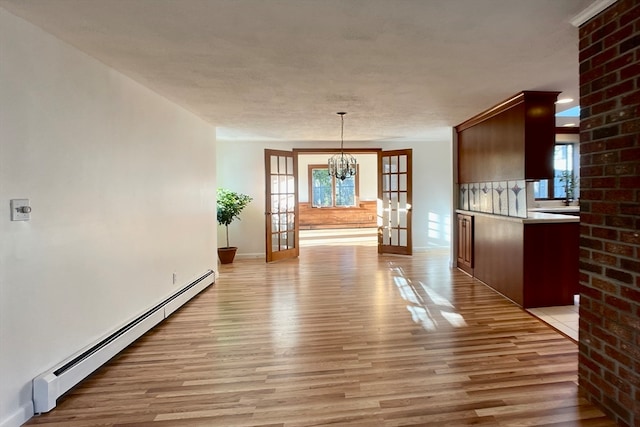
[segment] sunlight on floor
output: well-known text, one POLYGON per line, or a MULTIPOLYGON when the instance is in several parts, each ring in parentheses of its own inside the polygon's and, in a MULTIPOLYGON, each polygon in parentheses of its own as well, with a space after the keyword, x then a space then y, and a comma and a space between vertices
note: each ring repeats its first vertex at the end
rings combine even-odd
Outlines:
POLYGON ((338 246, 350 245, 371 246, 377 246, 377 228, 350 228, 348 229, 322 229, 300 230, 300 247, 305 247, 325 245, 338 246))
POLYGON ((404 277, 402 269, 391 267, 390 269, 394 275, 393 282, 398 289, 401 297, 410 304, 406 307, 411 315, 413 322, 419 324, 427 331, 435 331, 439 325, 448 324, 454 327, 465 327, 467 325, 462 315, 454 312, 455 308, 453 304, 447 299, 443 297, 423 283, 418 281, 420 287, 414 286, 412 282, 404 277))

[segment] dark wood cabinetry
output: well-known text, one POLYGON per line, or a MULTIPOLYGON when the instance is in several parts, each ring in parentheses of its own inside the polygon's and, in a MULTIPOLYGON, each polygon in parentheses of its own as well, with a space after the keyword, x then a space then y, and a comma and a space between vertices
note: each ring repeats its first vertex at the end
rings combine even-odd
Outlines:
POLYGON ((578 266, 579 222, 543 223, 529 223, 493 215, 476 214, 474 218, 474 242, 476 251, 473 270, 474 276, 524 308, 573 304, 573 295, 578 292, 578 266))
POLYGON ((464 183, 524 179, 528 180, 553 178, 553 153, 555 142, 555 103, 559 92, 524 91, 456 126, 458 153, 458 183, 464 183))
POLYGON ((473 274, 473 249, 474 245, 473 240, 473 216, 462 214, 457 214, 457 234, 458 238, 457 243, 457 265, 463 270, 470 274, 473 274))

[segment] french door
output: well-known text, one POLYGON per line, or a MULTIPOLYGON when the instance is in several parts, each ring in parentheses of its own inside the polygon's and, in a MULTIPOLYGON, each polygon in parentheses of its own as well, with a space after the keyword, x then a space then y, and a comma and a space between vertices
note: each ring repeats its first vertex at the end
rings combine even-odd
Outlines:
POLYGON ((269 262, 298 257, 299 251, 297 185, 297 157, 293 152, 265 149, 265 181, 266 185, 265 204, 266 261, 269 262))
POLYGON ((407 148, 402 150, 384 151, 378 152, 378 197, 377 214, 378 236, 378 253, 412 255, 412 235, 411 224, 412 202, 412 150, 407 148))

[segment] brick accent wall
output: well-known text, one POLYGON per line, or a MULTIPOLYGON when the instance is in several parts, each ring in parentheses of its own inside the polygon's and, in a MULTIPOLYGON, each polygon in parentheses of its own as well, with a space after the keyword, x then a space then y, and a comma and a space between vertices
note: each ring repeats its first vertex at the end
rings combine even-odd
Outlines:
POLYGON ((581 205, 579 382, 588 399, 597 404, 622 426, 640 426, 640 143, 640 0, 619 0, 580 28, 581 173, 580 182, 581 205))

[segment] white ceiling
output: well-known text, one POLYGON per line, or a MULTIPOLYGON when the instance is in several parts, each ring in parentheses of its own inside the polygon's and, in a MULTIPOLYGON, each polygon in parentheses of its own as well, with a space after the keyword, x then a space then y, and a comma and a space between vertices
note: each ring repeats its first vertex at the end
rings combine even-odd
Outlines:
MULTIPOLYGON (((591 4, 594 0, 0 0, 1 6, 125 74, 217 126, 219 139, 237 139, 336 141, 340 134, 340 118, 334 113, 345 110, 345 141, 408 140, 436 140, 451 135, 451 127, 522 90, 555 90, 578 101, 578 30, 568 22, 591 4)), ((576 101, 557 110, 576 106, 576 101)))

